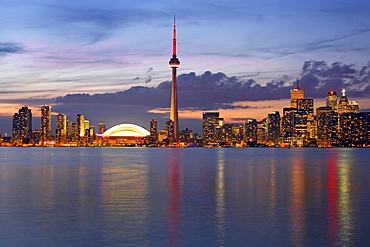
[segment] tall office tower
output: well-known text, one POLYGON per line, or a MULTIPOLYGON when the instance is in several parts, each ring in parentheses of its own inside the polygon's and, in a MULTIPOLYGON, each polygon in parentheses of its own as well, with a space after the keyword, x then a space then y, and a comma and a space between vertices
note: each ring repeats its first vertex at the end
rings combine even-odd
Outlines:
POLYGON ((253 119, 246 121, 244 124, 244 139, 246 146, 256 146, 257 142, 257 134, 258 124, 256 120, 257 119, 253 119))
POLYGON ((334 110, 338 109, 337 108, 337 96, 336 91, 329 91, 327 96, 326 99, 326 105, 327 107, 331 107, 334 110))
POLYGON ((106 130, 106 123, 98 123, 98 134, 103 134, 106 130))
POLYGON ((51 107, 47 105, 45 105, 41 107, 41 145, 46 145, 48 141, 49 139, 50 141, 51 123, 51 107))
POLYGON ((283 108, 283 115, 281 119, 281 134, 283 138, 289 138, 294 136, 295 130, 295 118, 297 111, 297 109, 295 108, 283 108))
POLYGON ((67 122, 66 115, 61 113, 59 113, 57 117, 56 132, 56 137, 55 135, 56 143, 59 144, 63 144, 66 142, 67 128, 67 122))
POLYGON ((295 114, 295 119, 294 123, 295 133, 296 136, 300 137, 304 135, 307 137, 308 130, 307 126, 311 124, 313 121, 314 106, 314 102, 313 99, 297 99, 297 110, 295 114))
POLYGON ((95 126, 91 125, 90 124, 86 130, 86 135, 87 139, 86 142, 90 144, 93 144, 95 140, 95 126))
POLYGON ((171 143, 174 141, 172 141, 174 137, 174 122, 170 119, 167 121, 166 122, 167 138, 170 144, 171 143))
POLYGON ((342 95, 340 99, 339 100, 338 107, 338 111, 339 113, 350 112, 350 109, 349 102, 346 96, 346 90, 344 89, 342 89, 342 95))
POLYGON ((83 137, 85 134, 85 120, 84 115, 78 114, 77 117, 76 126, 79 136, 79 137, 83 137))
POLYGON ((90 121, 85 119, 84 122, 84 124, 85 136, 89 130, 90 126, 90 121))
POLYGON ((179 140, 179 130, 178 113, 178 109, 177 88, 177 70, 180 66, 180 62, 178 58, 177 59, 176 40, 176 27, 175 16, 174 18, 173 39, 173 53, 171 58, 169 62, 169 65, 172 70, 172 83, 171 98, 171 102, 170 119, 173 123, 173 134, 170 140, 170 142, 178 142, 179 140))
POLYGON ((279 111, 275 111, 268 114, 266 121, 267 138, 271 146, 272 145, 273 146, 277 144, 279 136, 280 136, 280 116, 279 111))
POLYGON ((368 143, 368 129, 370 112, 353 113, 355 112, 347 112, 340 114, 339 119, 339 124, 340 128, 339 132, 340 144, 344 146, 351 147, 365 147, 368 143))
POLYGON ((158 127, 157 127, 158 125, 157 120, 153 119, 150 122, 150 143, 152 144, 157 143, 158 139, 158 127))
POLYGON ((66 120, 66 142, 73 142, 74 136, 74 132, 73 125, 72 121, 68 120, 66 120))
POLYGON ((24 143, 29 143, 29 140, 31 136, 32 130, 32 115, 31 110, 30 108, 29 110, 27 106, 23 106, 19 111, 13 115, 13 129, 12 131, 14 143, 15 142, 19 144, 24 143))
POLYGON ((333 110, 324 109, 329 107, 320 107, 319 113, 317 116, 317 142, 318 146, 323 147, 330 147, 339 145, 338 128, 339 120, 338 116, 338 112, 337 112, 333 110))
POLYGON ((219 118, 219 112, 203 112, 202 116, 203 128, 203 140, 205 145, 215 143, 220 141, 219 133, 221 132, 222 134, 223 118, 219 118))
POLYGON ((291 108, 297 108, 297 100, 300 99, 304 99, 304 91, 303 89, 299 87, 299 81, 297 77, 296 86, 296 87, 290 90, 291 98, 291 108))

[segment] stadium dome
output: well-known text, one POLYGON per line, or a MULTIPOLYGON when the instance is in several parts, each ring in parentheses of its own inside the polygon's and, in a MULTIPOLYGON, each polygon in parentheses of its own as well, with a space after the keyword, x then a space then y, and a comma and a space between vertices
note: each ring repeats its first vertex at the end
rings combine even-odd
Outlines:
POLYGON ((102 135, 102 137, 144 137, 150 135, 150 132, 146 129, 140 126, 133 124, 120 124, 115 126, 114 126, 105 131, 102 135))

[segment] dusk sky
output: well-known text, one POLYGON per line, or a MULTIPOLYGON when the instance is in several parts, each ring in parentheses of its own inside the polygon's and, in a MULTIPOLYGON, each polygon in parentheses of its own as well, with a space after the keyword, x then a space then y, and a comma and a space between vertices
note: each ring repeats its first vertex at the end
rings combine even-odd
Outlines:
MULTIPOLYGON (((3 0, 0 9, 0 133, 11 133, 11 117, 22 105, 29 105, 35 117, 40 117, 39 108, 45 104, 51 105, 54 113, 66 113, 69 120, 75 122, 75 114, 84 114, 94 126, 99 122, 106 122, 108 127, 121 123, 134 123, 147 127, 151 118, 158 119, 161 126, 168 119, 170 70, 167 63, 171 55, 173 15, 176 15, 178 47, 178 54, 181 64, 179 71, 179 88, 180 128, 188 127, 200 131, 202 111, 220 111, 227 122, 239 122, 249 118, 261 119, 271 111, 289 106, 289 90, 297 77, 302 78, 300 83, 306 91, 306 98, 315 98, 315 107, 323 106, 327 90, 347 89, 349 100, 358 100, 361 110, 370 109, 369 95, 370 91, 370 23, 370 2, 365 0, 349 1, 296 1, 236 0, 222 1, 212 0, 194 1, 145 0, 139 1, 3 0)), ((34 130, 39 128, 35 119, 34 130)))

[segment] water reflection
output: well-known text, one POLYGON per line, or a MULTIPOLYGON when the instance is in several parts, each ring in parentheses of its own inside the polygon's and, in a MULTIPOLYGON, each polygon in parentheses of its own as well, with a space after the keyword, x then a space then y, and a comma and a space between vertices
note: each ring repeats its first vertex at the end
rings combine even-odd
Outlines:
POLYGON ((304 185, 305 181, 304 172, 304 159, 301 153, 298 153, 294 156, 293 156, 290 162, 292 171, 291 178, 291 205, 290 209, 291 215, 293 235, 293 246, 302 246, 305 228, 304 215, 304 185))
POLYGON ((340 227, 339 232, 340 246, 353 246, 353 242, 352 240, 354 228, 353 211, 352 201, 351 194, 351 181, 350 177, 351 171, 350 164, 348 160, 351 160, 351 157, 352 153, 350 149, 348 152, 342 153, 339 157, 338 165, 339 187, 339 221, 340 227))
POLYGON ((181 199, 181 180, 179 164, 179 154, 177 149, 172 149, 174 150, 169 150, 168 164, 169 172, 169 191, 168 214, 168 222, 169 246, 178 246, 180 242, 180 213, 181 207, 180 209, 181 199))
POLYGON ((226 207, 225 202, 225 198, 224 169, 224 165, 225 161, 224 156, 224 150, 222 149, 218 149, 217 152, 217 173, 216 178, 217 176, 216 183, 216 206, 217 238, 217 242, 218 246, 224 246, 225 236, 225 226, 226 224, 225 219, 226 207))
POLYGON ((147 159, 142 155, 135 158, 137 159, 128 159, 129 155, 127 154, 113 158, 110 152, 105 151, 102 155, 101 178, 102 214, 103 220, 101 223, 103 227, 103 238, 109 242, 124 242, 129 244, 144 238, 147 231, 148 219, 148 207, 147 196, 148 182, 147 180, 148 176, 147 159), (126 160, 130 160, 128 163, 126 160))

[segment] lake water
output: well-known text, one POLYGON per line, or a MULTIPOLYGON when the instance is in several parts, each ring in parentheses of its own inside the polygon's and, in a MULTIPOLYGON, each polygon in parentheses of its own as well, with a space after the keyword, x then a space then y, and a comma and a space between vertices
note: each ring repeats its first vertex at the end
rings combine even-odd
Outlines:
POLYGON ((246 246, 370 246, 370 149, 301 148, 291 149, 257 148, 52 148, 25 148, 1 147, 0 152, 0 246, 246 246))

